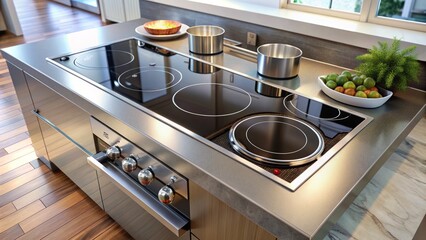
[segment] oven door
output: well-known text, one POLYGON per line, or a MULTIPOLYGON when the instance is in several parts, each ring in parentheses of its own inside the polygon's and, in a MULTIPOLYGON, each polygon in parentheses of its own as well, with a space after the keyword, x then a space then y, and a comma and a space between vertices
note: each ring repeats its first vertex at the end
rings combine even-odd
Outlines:
POLYGON ((97 160, 97 155, 88 158, 88 163, 98 171, 99 180, 104 207, 105 211, 133 237, 136 239, 189 239, 189 232, 187 229, 189 221, 160 202, 155 197, 108 161, 102 163, 97 160))
POLYGON ((90 118, 95 148, 98 153, 87 158, 88 164, 94 168, 98 174, 101 195, 105 211, 131 235, 136 239, 189 239, 189 206, 187 180, 182 176, 132 142, 122 136, 134 134, 129 130, 124 134, 120 134, 94 118, 90 118), (151 175, 149 181, 141 183, 142 175, 140 175, 143 169, 150 169, 151 175), (162 195, 161 201, 157 198, 157 194, 164 193, 164 189, 173 191, 162 195), (171 202, 164 201, 163 196, 172 198, 171 202), (131 167, 127 164, 136 164, 131 167), (167 183, 172 178, 173 182, 167 183), (136 162, 131 163, 131 159, 136 162))

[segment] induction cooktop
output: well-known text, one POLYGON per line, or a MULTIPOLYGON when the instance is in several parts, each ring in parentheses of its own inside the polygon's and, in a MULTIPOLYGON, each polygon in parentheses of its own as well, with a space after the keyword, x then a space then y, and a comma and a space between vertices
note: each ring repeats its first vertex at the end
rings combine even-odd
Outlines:
POLYGON ((257 170, 266 176, 290 189, 294 190, 319 168, 370 121, 364 116, 321 103, 303 96, 284 91, 279 97, 266 94, 258 91, 260 82, 237 73, 201 62, 196 59, 132 38, 91 49, 47 59, 51 63, 87 81, 107 89, 112 93, 144 107, 239 156, 237 160, 257 170))

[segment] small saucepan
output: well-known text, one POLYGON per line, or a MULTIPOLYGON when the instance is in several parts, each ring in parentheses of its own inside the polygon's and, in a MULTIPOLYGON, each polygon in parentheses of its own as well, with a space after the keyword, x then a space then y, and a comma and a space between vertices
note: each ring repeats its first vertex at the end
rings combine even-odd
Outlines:
POLYGON ((292 78, 298 75, 299 69, 300 60, 302 55, 302 51, 298 48, 294 46, 286 44, 272 43, 274 44, 269 44, 261 45, 257 50, 257 70, 260 75, 267 77, 281 79, 285 79, 292 78))
POLYGON ((223 39, 225 31, 223 28, 217 26, 207 25, 200 25, 198 26, 194 26, 187 29, 188 36, 189 42, 189 51, 193 53, 200 54, 217 54, 223 52, 223 39))

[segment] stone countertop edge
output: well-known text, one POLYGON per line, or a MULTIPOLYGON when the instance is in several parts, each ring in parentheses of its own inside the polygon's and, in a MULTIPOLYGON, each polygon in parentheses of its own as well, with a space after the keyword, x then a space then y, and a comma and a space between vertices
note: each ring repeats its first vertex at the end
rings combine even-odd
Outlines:
MULTIPOLYGON (((240 185, 241 181, 225 174, 227 169, 212 169, 201 163, 192 163, 205 174, 191 180, 198 184, 254 222, 279 238, 291 237, 297 239, 322 239, 331 227, 398 146, 425 114, 425 105, 426 93, 415 89, 409 89, 405 92, 398 92, 382 107, 375 109, 362 109, 341 104, 329 98, 322 93, 316 82, 316 76, 343 69, 338 67, 313 61, 305 60, 312 70, 305 71, 299 87, 290 90, 297 93, 328 104, 375 118, 297 190, 292 192, 247 168, 241 168, 242 178, 249 177, 268 184, 256 189, 240 185), (278 202, 264 196, 271 191, 280 197, 278 202)), ((79 51, 133 37, 162 46, 189 56, 186 37, 164 42, 148 40, 137 34, 134 29, 149 19, 139 19, 132 21, 55 37, 37 42, 2 49, 2 54, 6 60, 20 67, 34 77, 48 79, 43 82, 61 95, 78 94, 70 81, 81 81, 81 85, 97 91, 101 90, 69 73, 54 67, 45 60, 46 57, 55 57, 72 52, 79 51)), ((236 70, 243 74, 255 68, 256 64, 241 60, 241 68, 236 70)), ((242 167, 237 161, 226 163, 233 167, 242 167)), ((96 102, 91 103, 96 106, 96 102)))

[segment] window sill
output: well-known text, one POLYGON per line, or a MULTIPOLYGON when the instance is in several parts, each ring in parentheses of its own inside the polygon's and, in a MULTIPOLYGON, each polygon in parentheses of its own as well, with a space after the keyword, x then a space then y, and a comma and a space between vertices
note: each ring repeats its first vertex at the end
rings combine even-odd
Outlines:
POLYGON ((377 44, 378 41, 384 41, 393 39, 395 37, 401 40, 401 47, 404 48, 411 45, 415 45, 418 59, 422 61, 426 61, 426 33, 381 25, 350 20, 291 10, 268 7, 242 2, 236 2, 221 0, 215 0, 213 4, 208 0, 146 0, 153 2, 206 13, 260 25, 323 39, 368 49, 377 44))

